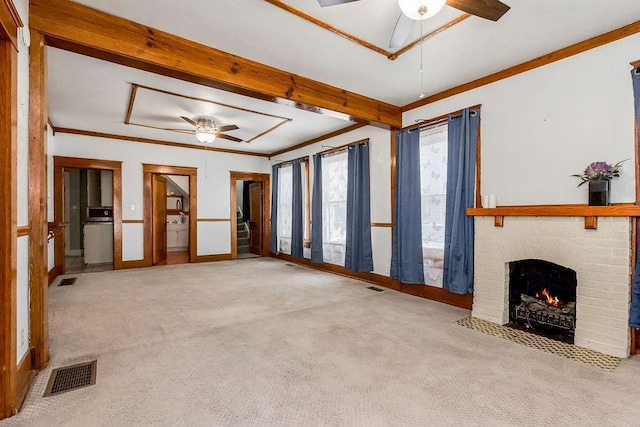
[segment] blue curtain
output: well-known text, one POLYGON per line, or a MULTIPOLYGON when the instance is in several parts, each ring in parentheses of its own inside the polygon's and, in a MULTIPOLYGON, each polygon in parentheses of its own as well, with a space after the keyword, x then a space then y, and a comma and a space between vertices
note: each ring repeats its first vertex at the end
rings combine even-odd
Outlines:
POLYGON ((373 262, 371 236, 370 191, 369 144, 356 144, 348 148, 347 202, 347 220, 345 254, 345 268, 357 272, 367 272, 373 270, 373 262))
MULTIPOLYGON (((639 248, 632 285, 632 296, 630 318, 630 327, 640 328, 640 246, 639 248)), ((631 71, 631 75, 633 84, 634 100, 637 131, 640 136, 640 66, 631 71)))
POLYGON ((460 294, 473 293, 474 271, 474 219, 466 214, 466 209, 474 206, 475 192, 475 174, 478 134, 480 118, 480 109, 464 109, 461 115, 450 115, 448 125, 447 201, 446 206, 443 287, 450 292, 460 294))
POLYGON ((312 225, 311 234, 311 261, 319 263, 323 263, 323 235, 322 212, 322 154, 315 154, 313 157, 314 177, 311 212, 311 221, 312 225))
POLYGON ((274 165, 272 166, 271 211, 270 241, 270 252, 277 254, 278 250, 277 224, 278 220, 277 212, 278 202, 278 177, 279 165, 274 165))
POLYGON ((295 160, 292 165, 292 172, 293 176, 292 183, 292 230, 291 255, 298 258, 303 258, 303 208, 302 187, 301 164, 304 160, 295 160))
POLYGON ((422 244, 420 171, 420 149, 419 144, 420 130, 416 128, 398 132, 396 136, 396 184, 392 240, 392 256, 390 270, 391 277, 398 279, 403 283, 414 284, 424 284, 424 274, 422 244))

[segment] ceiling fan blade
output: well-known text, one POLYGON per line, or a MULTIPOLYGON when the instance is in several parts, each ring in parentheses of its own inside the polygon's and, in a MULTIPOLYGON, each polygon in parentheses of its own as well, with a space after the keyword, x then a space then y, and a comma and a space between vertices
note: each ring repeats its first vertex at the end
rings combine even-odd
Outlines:
POLYGON ((197 123, 196 122, 189 118, 184 116, 180 116, 181 118, 195 127, 197 127, 197 123))
POLYGON ((405 42, 409 35, 414 25, 415 21, 408 17, 404 13, 400 13, 400 15, 398 19, 391 37, 389 48, 393 49, 401 47, 405 42))
POLYGON ((318 4, 319 3, 321 7, 331 6, 336 5, 343 4, 355 1, 360 1, 358 0, 318 0, 318 4))
POLYGON ((187 134, 195 134, 195 130, 176 129, 174 128, 157 128, 157 129, 176 132, 187 134))
POLYGON ((490 20, 495 21, 499 20, 511 7, 498 0, 447 0, 446 4, 450 6, 473 15, 490 20))
POLYGON ((221 134, 217 134, 217 138, 226 139, 238 143, 243 142, 243 140, 239 138, 234 137, 229 135, 221 134))
POLYGON ((235 125, 223 125, 225 126, 220 126, 216 127, 216 130, 219 132, 224 132, 240 129, 235 125))

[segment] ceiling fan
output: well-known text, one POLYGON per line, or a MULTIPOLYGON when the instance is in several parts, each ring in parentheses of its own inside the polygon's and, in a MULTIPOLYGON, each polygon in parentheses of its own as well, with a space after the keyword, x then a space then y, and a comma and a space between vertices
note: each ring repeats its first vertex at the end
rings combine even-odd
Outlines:
POLYGON ((229 131, 239 129, 237 125, 229 125, 217 126, 213 119, 204 117, 192 119, 184 116, 179 116, 184 120, 196 128, 193 131, 198 141, 206 143, 211 143, 217 138, 229 140, 238 143, 242 142, 244 140, 222 133, 229 131))
MULTIPOLYGON (((498 21, 511 7, 498 0, 398 0, 401 11, 392 35, 389 46, 391 48, 397 48, 403 45, 412 29, 413 25, 416 20, 424 20, 436 14, 445 4, 462 11, 489 20, 498 21)), ((321 7, 331 6, 358 1, 360 0, 317 0, 321 7)))

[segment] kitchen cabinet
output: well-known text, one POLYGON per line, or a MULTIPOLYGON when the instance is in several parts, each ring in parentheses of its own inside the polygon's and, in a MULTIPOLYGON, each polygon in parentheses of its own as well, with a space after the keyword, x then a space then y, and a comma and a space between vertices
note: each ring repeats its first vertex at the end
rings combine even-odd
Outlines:
POLYGON ((93 223, 86 223, 83 228, 84 234, 84 260, 85 264, 100 264, 113 262, 113 223, 107 222, 97 222, 93 223))
POLYGON ((180 248, 184 248, 188 247, 189 237, 189 231, 188 224, 175 224, 167 224, 167 248, 168 250, 180 248))

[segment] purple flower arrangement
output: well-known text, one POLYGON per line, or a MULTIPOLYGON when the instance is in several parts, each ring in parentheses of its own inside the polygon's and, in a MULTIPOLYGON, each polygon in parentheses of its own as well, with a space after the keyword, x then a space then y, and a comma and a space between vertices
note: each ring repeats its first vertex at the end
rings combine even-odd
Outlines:
POLYGON ((613 165, 605 162, 593 162, 585 169, 583 175, 577 174, 571 175, 571 176, 580 178, 582 180, 578 186, 578 187, 590 181, 605 181, 613 179, 614 177, 618 177, 622 168, 622 163, 630 159, 625 159, 613 165))

